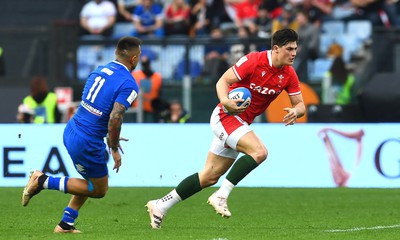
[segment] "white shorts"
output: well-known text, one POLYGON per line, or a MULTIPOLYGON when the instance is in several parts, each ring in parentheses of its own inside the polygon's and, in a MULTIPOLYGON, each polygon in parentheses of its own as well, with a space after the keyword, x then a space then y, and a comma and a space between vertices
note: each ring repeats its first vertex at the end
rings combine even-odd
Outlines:
POLYGON ((236 159, 239 153, 235 150, 239 139, 247 133, 251 131, 250 126, 238 116, 234 115, 228 115, 220 108, 222 107, 217 106, 212 113, 210 120, 210 124, 214 134, 215 135, 210 147, 209 151, 219 156, 236 159))

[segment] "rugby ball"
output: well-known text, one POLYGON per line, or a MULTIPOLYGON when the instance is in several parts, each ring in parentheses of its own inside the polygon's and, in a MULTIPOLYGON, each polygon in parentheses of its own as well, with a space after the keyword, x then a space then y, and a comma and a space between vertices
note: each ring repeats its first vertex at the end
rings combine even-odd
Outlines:
POLYGON ((245 100, 243 102, 239 102, 238 101, 237 106, 246 108, 250 106, 251 100, 251 93, 248 89, 243 87, 239 87, 232 90, 228 93, 228 98, 232 100, 241 99, 245 100))

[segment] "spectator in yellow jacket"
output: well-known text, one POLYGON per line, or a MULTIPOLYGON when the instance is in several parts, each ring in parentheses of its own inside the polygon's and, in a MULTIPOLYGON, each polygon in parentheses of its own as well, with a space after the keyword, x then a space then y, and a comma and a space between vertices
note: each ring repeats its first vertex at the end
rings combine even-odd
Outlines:
POLYGON ((28 108, 33 110, 34 114, 34 118, 33 123, 39 123, 37 124, 46 123, 59 123, 61 119, 61 114, 58 108, 57 103, 57 97, 55 93, 48 90, 48 86, 46 81, 43 76, 34 76, 31 82, 30 91, 30 95, 26 96, 23 100, 23 104, 28 108))

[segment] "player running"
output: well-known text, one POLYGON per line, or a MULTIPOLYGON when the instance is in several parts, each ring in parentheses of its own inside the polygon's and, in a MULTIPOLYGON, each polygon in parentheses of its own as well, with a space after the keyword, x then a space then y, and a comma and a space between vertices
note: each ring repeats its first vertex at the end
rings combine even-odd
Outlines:
POLYGON ((234 187, 248 174, 267 158, 268 150, 249 126, 258 115, 262 114, 273 100, 284 90, 288 93, 292 106, 282 109, 287 112, 283 119, 287 126, 295 123, 297 118, 302 117, 305 112, 305 108, 298 78, 292 65, 296 56, 298 38, 298 34, 290 29, 284 29, 276 32, 272 37, 271 45, 272 49, 268 51, 254 52, 242 57, 237 63, 226 71, 219 80, 216 85, 217 94, 220 101, 211 115, 210 123, 215 136, 210 147, 204 169, 199 172, 189 176, 179 183, 177 187, 160 199, 152 200, 146 204, 150 217, 152 228, 159 229, 168 210, 177 203, 186 199, 203 189, 217 183, 220 177, 232 166, 220 188, 208 198, 208 203, 213 206, 217 213, 225 217, 230 217, 231 213, 228 208, 227 203, 228 196, 234 187), (248 108, 236 106, 240 100, 228 100, 228 91, 238 87, 244 87, 249 89, 252 94, 252 101, 248 108), (233 165, 240 152, 244 154, 233 165), (228 110, 228 114, 224 112, 223 107, 228 110))
POLYGON ((103 198, 108 190, 108 172, 106 158, 104 151, 106 147, 103 138, 107 136, 107 144, 114 160, 114 168, 118 172, 121 165, 120 144, 120 133, 125 111, 129 108, 138 95, 139 88, 131 74, 132 70, 136 68, 141 54, 141 40, 134 37, 123 37, 118 41, 115 52, 116 59, 104 66, 100 66, 90 74, 84 88, 81 102, 77 112, 66 125, 63 136, 64 144, 71 158, 76 169, 85 179, 62 177, 55 177, 49 176, 37 170, 32 173, 22 195, 22 205, 27 206, 32 197, 44 189, 58 190, 72 195, 71 199, 59 224, 55 227, 54 232, 61 233, 81 233, 74 226, 75 220, 78 216, 78 212, 88 197, 95 198, 103 198))

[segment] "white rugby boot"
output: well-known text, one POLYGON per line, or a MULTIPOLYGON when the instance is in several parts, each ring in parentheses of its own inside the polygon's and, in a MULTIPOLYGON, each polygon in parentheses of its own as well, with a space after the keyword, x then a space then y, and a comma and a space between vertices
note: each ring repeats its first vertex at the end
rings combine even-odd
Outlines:
POLYGON ((146 207, 150 217, 151 223, 150 223, 152 228, 155 229, 160 229, 165 214, 164 214, 157 208, 156 203, 159 199, 155 199, 157 200, 152 200, 148 202, 145 206, 146 207))
POLYGON ((40 192, 43 188, 42 186, 39 186, 39 182, 38 180, 41 175, 45 174, 38 170, 37 170, 30 172, 29 180, 23 191, 22 197, 21 199, 21 203, 23 206, 27 206, 29 202, 32 197, 40 192))
POLYGON ((231 215, 231 213, 228 208, 227 203, 227 198, 219 196, 216 195, 216 192, 214 192, 208 199, 207 203, 211 205, 215 210, 217 214, 219 214, 224 217, 229 218, 231 215))

